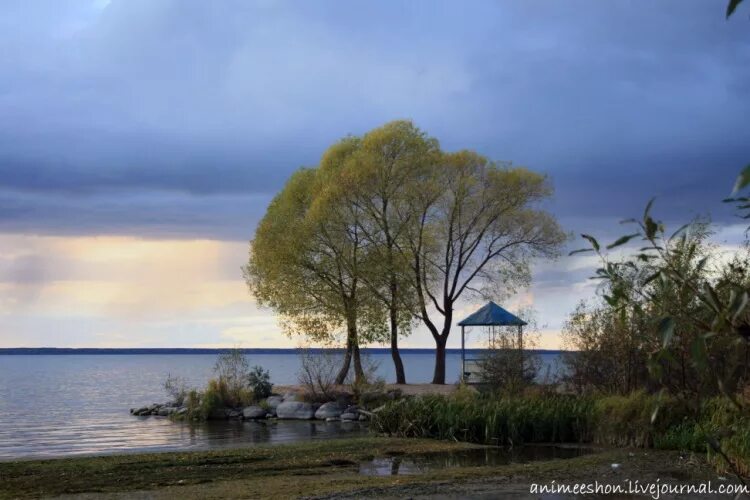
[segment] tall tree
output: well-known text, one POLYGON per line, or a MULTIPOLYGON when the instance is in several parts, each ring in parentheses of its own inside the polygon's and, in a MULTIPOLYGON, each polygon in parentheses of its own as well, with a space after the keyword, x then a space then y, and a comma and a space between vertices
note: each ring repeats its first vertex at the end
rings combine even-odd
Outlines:
POLYGON ((399 336, 407 333, 415 314, 416 298, 412 277, 409 271, 409 256, 401 250, 405 246, 408 227, 412 222, 413 214, 409 209, 410 191, 420 189, 418 182, 439 156, 438 142, 428 137, 409 121, 393 121, 364 135, 356 152, 352 155, 339 179, 338 185, 341 191, 360 212, 358 219, 363 234, 370 245, 369 254, 372 259, 364 278, 371 291, 383 304, 387 311, 390 334, 390 346, 396 374, 396 382, 402 384, 406 383, 405 369, 399 352, 398 343, 399 336))
POLYGON ((291 177, 282 191, 273 200, 258 227, 251 245, 249 260, 244 270, 247 283, 260 304, 272 307, 281 315, 287 333, 300 332, 316 340, 331 340, 333 332, 345 328, 346 350, 342 366, 337 376, 337 383, 343 383, 353 361, 356 381, 364 377, 359 348, 361 337, 373 341, 382 330, 383 314, 371 299, 361 278, 366 257, 366 240, 362 237, 357 218, 359 209, 341 201, 328 186, 344 161, 357 148, 358 140, 349 138, 334 145, 325 153, 318 169, 301 169, 291 177))
POLYGON ((485 296, 499 286, 511 288, 527 279, 530 258, 555 256, 566 237, 553 217, 536 206, 551 195, 552 189, 546 177, 525 169, 496 164, 471 150, 443 155, 440 161, 434 164, 428 179, 422 182, 422 189, 412 197, 413 222, 409 233, 412 271, 419 305, 420 316, 436 342, 436 356, 433 383, 445 384, 445 351, 453 320, 453 311, 458 300, 468 292, 485 296))

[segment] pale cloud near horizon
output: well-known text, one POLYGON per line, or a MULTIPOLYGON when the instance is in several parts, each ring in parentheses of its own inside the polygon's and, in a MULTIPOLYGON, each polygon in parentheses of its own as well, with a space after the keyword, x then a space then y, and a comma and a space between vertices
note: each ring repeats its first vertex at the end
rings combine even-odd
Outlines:
MULTIPOLYGON (((305 341, 303 337, 290 337, 283 333, 272 311, 256 307, 241 277, 240 267, 245 261, 248 248, 246 243, 214 240, 159 240, 117 236, 76 237, 0 234, 0 343, 0 347, 30 346, 115 347, 294 347, 305 341)), ((432 340, 425 328, 418 326, 410 336, 402 340, 403 347, 432 347, 432 340)), ((504 303, 511 311, 535 306, 532 292, 524 292, 504 303)), ((459 304, 454 314, 458 319, 471 313, 482 305, 481 301, 471 300, 459 304)), ((454 334, 450 344, 457 347, 460 338, 454 334)), ((554 338, 545 347, 555 347, 554 338)))

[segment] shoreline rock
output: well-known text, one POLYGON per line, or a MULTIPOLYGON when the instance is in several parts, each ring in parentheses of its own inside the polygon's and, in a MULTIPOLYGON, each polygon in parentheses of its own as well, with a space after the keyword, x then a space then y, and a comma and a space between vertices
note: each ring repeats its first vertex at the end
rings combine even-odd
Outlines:
POLYGON ((339 419, 346 408, 337 402, 334 401, 325 403, 319 407, 316 411, 314 415, 316 419, 329 421, 328 418, 332 418, 339 419))
POLYGON ((276 414, 279 419, 286 419, 309 420, 315 418, 315 407, 310 403, 299 401, 285 401, 276 408, 276 414))
POLYGON ((265 409, 261 407, 256 405, 252 405, 244 408, 242 412, 243 419, 255 420, 256 419, 265 419, 268 413, 265 409))

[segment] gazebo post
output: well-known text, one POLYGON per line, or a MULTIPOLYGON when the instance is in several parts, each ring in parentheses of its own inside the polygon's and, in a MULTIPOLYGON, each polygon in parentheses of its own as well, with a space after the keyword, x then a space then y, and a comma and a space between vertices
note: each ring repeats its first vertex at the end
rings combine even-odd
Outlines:
POLYGON ((518 325, 518 345, 520 350, 522 351, 523 349, 523 340, 522 325, 518 325))
POLYGON ((465 328, 462 324, 461 329, 461 381, 465 383, 465 375, 466 371, 465 364, 465 328))
POLYGON ((520 377, 523 378, 524 366, 523 339, 523 330, 522 332, 523 326, 518 324, 518 340, 519 356, 520 364, 519 368, 520 372, 520 377))

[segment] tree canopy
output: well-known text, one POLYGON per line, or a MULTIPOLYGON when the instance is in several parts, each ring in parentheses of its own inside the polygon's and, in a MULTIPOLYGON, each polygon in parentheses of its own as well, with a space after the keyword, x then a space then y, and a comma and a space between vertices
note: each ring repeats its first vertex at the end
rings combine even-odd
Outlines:
POLYGON ((434 383, 445 383, 445 347, 456 302, 468 293, 494 297, 528 283, 531 258, 554 256, 565 237, 554 218, 538 206, 553 193, 548 178, 524 168, 494 162, 473 151, 443 152, 438 142, 407 121, 394 121, 358 137, 349 136, 332 145, 323 155, 318 168, 298 170, 268 208, 253 240, 245 276, 259 303, 273 308, 282 316, 289 331, 301 332, 315 340, 331 340, 334 332, 346 328, 347 356, 340 376, 348 370, 349 355, 354 359, 356 373, 360 376, 359 343, 390 340, 399 383, 406 379, 398 351, 398 337, 407 333, 414 318, 423 321, 434 337, 437 349, 434 383))

